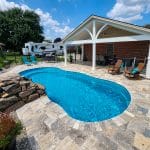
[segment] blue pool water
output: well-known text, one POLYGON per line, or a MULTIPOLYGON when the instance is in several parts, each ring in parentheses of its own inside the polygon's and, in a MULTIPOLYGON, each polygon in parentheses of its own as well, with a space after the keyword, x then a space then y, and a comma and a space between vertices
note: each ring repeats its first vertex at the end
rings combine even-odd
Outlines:
POLYGON ((66 71, 56 68, 41 68, 33 69, 21 72, 20 74, 23 76, 28 78, 32 80, 33 82, 42 84, 46 89, 47 96, 53 101, 60 105, 71 117, 81 121, 92 122, 100 121, 104 120, 109 119, 122 113, 128 106, 130 102, 131 98, 129 92, 122 86, 114 82, 113 82, 92 77, 81 73, 66 71))

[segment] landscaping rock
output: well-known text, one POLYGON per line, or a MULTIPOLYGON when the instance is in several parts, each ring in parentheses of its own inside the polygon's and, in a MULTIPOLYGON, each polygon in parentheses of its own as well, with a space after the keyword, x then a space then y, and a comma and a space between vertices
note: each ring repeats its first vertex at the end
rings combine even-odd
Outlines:
POLYGON ((22 91, 26 91, 26 86, 24 84, 21 88, 22 91))
POLYGON ((37 91, 39 95, 43 95, 45 93, 44 90, 37 90, 37 91))
POLYGON ((15 83, 8 85, 1 88, 6 92, 8 92, 19 87, 19 84, 16 84, 15 83))
POLYGON ((45 87, 39 84, 37 84, 37 89, 45 90, 45 87))
POLYGON ((14 95, 20 92, 21 92, 21 87, 17 87, 19 88, 13 89, 9 92, 10 95, 14 95))
POLYGON ((13 76, 15 77, 9 77, 6 79, 1 79, 0 84, 0 111, 5 111, 9 112, 14 110, 19 107, 20 107, 26 103, 27 103, 36 99, 43 95, 45 92, 44 90, 45 88, 39 84, 36 84, 32 82, 33 81, 27 79, 23 77, 17 76, 13 76))
POLYGON ((12 105, 5 110, 5 113, 9 113, 13 111, 15 111, 19 108, 23 106, 25 103, 26 102, 20 101, 12 105))
POLYGON ((0 111, 2 111, 12 105, 18 101, 18 98, 15 96, 10 96, 12 97, 5 98, 1 98, 0 101, 0 111))
POLYGON ((22 99, 23 98, 30 95, 34 92, 35 92, 35 88, 31 88, 27 90, 28 91, 20 92, 19 95, 22 99))
POLYGON ((8 93, 4 93, 0 96, 3 98, 5 98, 9 96, 9 94, 8 93))
POLYGON ((39 98, 39 94, 37 93, 30 95, 28 99, 28 103, 30 101, 36 100, 35 99, 39 98))
POLYGON ((20 81, 20 84, 21 86, 26 85, 30 85, 30 81, 20 81))

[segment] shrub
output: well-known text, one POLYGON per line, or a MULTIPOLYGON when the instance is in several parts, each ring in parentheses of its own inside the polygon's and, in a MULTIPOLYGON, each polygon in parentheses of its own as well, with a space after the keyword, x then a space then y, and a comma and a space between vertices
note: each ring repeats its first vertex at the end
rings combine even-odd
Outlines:
POLYGON ((16 123, 10 116, 4 113, 0 113, 0 149, 5 149, 9 144, 16 136, 17 135, 19 134, 22 128, 21 124, 20 122, 16 123))

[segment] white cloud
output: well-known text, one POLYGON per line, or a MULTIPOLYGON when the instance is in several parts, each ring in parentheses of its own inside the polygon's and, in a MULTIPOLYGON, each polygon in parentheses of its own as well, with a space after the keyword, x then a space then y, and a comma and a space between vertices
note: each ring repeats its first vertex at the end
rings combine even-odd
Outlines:
POLYGON ((143 14, 145 13, 149 13, 150 11, 150 0, 116 0, 116 2, 112 9, 107 13, 107 17, 111 17, 110 18, 122 21, 129 22, 133 22, 137 20, 139 20, 143 18, 143 14))
MULTIPOLYGON (((48 38, 63 37, 67 34, 72 31, 72 28, 67 25, 66 25, 63 23, 61 23, 56 20, 52 17, 50 13, 42 11, 40 8, 38 8, 34 10, 33 11, 39 15, 41 20, 41 24, 44 28, 44 34, 46 38, 48 38)), ((32 10, 32 9, 26 5, 24 4, 20 4, 12 2, 10 2, 6 0, 0 0, 0 10, 3 11, 8 10, 14 8, 21 8, 23 10, 32 10)), ((68 21, 68 18, 67 19, 68 21)))

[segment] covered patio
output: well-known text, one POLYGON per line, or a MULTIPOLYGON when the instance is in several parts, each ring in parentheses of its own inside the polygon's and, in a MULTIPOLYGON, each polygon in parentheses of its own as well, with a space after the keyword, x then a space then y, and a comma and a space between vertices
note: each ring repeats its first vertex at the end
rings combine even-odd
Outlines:
POLYGON ((121 59, 126 58, 135 58, 145 63, 146 65, 146 78, 150 78, 150 29, 148 29, 130 24, 118 21, 100 17, 98 16, 90 16, 74 30, 64 38, 63 42, 64 44, 64 49, 65 65, 67 65, 67 47, 73 45, 77 46, 81 45, 81 56, 82 54, 81 60, 83 61, 86 56, 88 60, 92 62, 92 70, 96 70, 96 61, 99 54, 100 57, 106 55, 110 57, 110 58, 114 56, 115 55, 116 57, 121 59))

